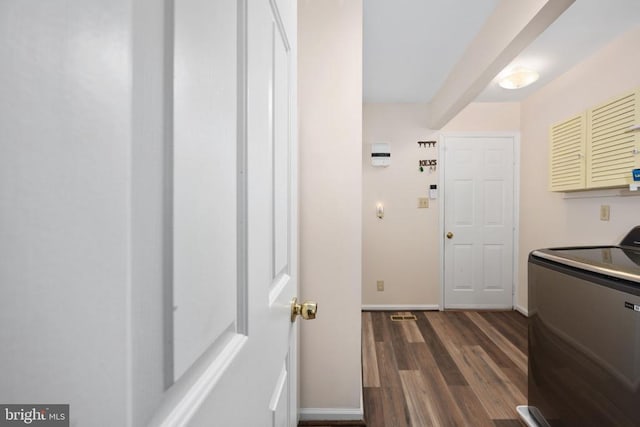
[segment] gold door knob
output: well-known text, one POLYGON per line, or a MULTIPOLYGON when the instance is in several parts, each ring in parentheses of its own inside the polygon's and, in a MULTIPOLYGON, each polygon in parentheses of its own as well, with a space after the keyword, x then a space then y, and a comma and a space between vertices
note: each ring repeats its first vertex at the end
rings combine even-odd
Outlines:
POLYGON ((307 320, 311 320, 316 318, 317 308, 317 303, 310 301, 305 301, 304 303, 300 304, 297 303, 297 298, 293 298, 291 301, 291 322, 295 321, 297 316, 300 315, 303 319, 307 320))
POLYGON ((448 232, 446 235, 447 238, 450 239, 454 236, 452 232, 448 232))

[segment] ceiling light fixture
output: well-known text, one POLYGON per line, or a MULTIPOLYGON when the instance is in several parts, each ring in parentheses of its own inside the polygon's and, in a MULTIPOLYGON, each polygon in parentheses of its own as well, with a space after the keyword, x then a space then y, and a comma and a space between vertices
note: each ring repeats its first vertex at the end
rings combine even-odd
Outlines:
POLYGON ((499 85, 503 88, 508 89, 519 89, 527 86, 535 82, 539 78, 539 74, 532 70, 525 68, 520 67, 514 69, 510 72, 501 77, 499 81, 499 85))

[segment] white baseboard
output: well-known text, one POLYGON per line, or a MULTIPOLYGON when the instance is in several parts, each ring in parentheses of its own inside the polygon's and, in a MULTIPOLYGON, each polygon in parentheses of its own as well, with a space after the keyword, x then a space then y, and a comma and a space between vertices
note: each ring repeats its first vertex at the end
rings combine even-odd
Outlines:
POLYGON ((516 305, 515 308, 515 310, 527 317, 529 317, 528 310, 525 308, 519 305, 516 305))
MULTIPOLYGON (((440 310, 440 305, 401 305, 371 304, 364 304, 360 307, 364 311, 436 311, 440 310)), ((513 308, 528 318, 529 315, 527 308, 517 305, 513 308)), ((452 308, 465 309, 474 309, 472 308, 482 309, 482 307, 472 306, 461 306, 452 308)), ((495 308, 494 306, 489 308, 495 308)))
POLYGON ((364 413, 362 408, 299 408, 299 415, 300 421, 356 421, 364 419, 364 413))
POLYGON ((440 309, 439 305, 383 305, 371 305, 368 304, 360 306, 363 311, 437 311, 440 309))
POLYGON ((452 310, 478 310, 483 311, 481 310, 505 311, 514 309, 512 305, 501 306, 497 306, 492 304, 450 304, 447 310, 451 309, 452 310))

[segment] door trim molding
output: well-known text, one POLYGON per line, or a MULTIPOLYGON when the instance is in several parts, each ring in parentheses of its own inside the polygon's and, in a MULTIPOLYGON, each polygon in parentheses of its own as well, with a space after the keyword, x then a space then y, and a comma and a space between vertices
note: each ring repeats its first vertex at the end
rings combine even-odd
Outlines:
POLYGON ((446 191, 444 170, 446 166, 444 162, 445 144, 446 137, 486 138, 497 137, 509 137, 513 138, 514 145, 513 156, 514 154, 513 183, 513 201, 514 205, 513 216, 513 253, 512 284, 513 288, 512 299, 512 309, 516 309, 524 314, 521 307, 517 305, 519 293, 518 279, 519 275, 519 220, 520 190, 520 132, 442 132, 437 135, 438 144, 439 172, 438 170, 439 200, 439 236, 440 242, 439 246, 440 258, 440 310, 445 310, 445 304, 444 298, 445 292, 444 235, 445 231, 444 216, 444 200, 446 191))
POLYGON ((447 136, 452 136, 448 133, 441 133, 437 135, 438 145, 438 158, 440 161, 440 166, 438 169, 438 181, 440 200, 438 201, 439 215, 438 236, 439 242, 439 259, 440 281, 439 288, 440 292, 439 305, 441 311, 445 310, 444 304, 445 286, 444 252, 445 248, 444 243, 444 235, 445 231, 444 220, 444 204, 445 190, 444 179, 445 181, 444 170, 445 166, 444 161, 444 152, 445 154, 444 142, 447 136))

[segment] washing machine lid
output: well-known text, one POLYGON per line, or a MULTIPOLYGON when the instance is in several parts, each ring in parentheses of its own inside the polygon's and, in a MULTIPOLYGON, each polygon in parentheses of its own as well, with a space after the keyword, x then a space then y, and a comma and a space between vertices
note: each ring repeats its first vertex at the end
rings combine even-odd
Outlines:
POLYGON ((572 247, 554 248, 537 250, 532 252, 532 256, 545 259, 549 261, 598 274, 628 281, 634 282, 640 284, 640 247, 636 248, 619 246, 590 246, 588 247, 572 247))

